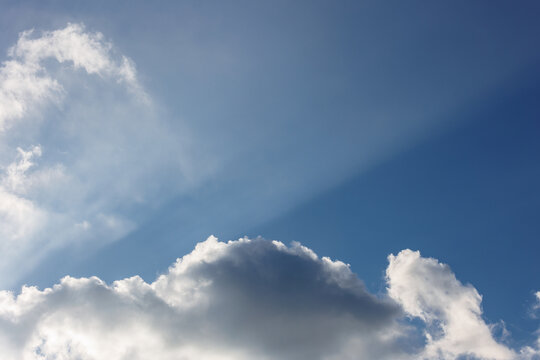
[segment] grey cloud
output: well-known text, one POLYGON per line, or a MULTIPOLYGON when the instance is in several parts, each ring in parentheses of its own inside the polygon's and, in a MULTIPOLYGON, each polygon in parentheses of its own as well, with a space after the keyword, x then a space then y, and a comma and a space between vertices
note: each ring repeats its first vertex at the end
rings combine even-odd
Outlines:
POLYGON ((108 285, 97 278, 65 278, 52 288, 41 291, 27 287, 15 299, 10 292, 2 292, 0 298, 0 344, 8 359, 201 359, 243 359, 254 358, 321 359, 398 358, 407 356, 398 342, 411 335, 397 320, 401 313, 398 306, 390 300, 378 298, 369 293, 355 274, 342 262, 317 257, 311 250, 299 245, 288 247, 280 243, 259 239, 222 243, 211 237, 171 267, 168 272, 150 284, 137 277, 121 280, 108 285))
POLYGON ((397 255, 390 255, 387 271, 388 295, 375 296, 367 291, 361 280, 346 264, 316 255, 313 251, 297 243, 287 246, 280 242, 245 238, 225 243, 211 237, 174 263, 167 272, 150 284, 137 276, 107 284, 96 277, 78 279, 67 276, 53 287, 42 290, 25 286, 19 295, 0 290, 0 350, 5 360, 80 360, 123 359, 138 360, 153 358, 162 360, 195 359, 237 359, 420 360, 480 359, 537 360, 540 353, 538 343, 513 350, 492 335, 492 327, 482 318, 481 297, 472 285, 463 285, 448 267, 435 259, 421 257, 419 252, 404 250, 397 255), (415 317, 422 321, 410 321, 415 317))
POLYGON ((213 299, 208 309, 213 324, 226 329, 233 324, 234 332, 227 337, 227 343, 236 342, 240 339, 263 349, 267 353, 282 357, 316 358, 322 354, 336 352, 342 341, 352 333, 361 334, 365 337, 390 325, 399 312, 398 306, 390 302, 378 299, 367 292, 359 279, 342 264, 333 268, 320 259, 315 259, 299 247, 284 251, 268 241, 258 239, 244 243, 233 243, 227 253, 214 262, 196 264, 187 275, 200 283, 212 278, 212 284, 208 289, 213 299))

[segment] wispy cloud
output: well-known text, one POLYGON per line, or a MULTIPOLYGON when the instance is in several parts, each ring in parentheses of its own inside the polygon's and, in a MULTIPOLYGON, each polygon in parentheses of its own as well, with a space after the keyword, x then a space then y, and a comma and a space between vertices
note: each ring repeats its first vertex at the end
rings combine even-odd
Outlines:
POLYGON ((121 56, 120 60, 115 61, 111 56, 112 44, 105 41, 101 33, 86 32, 83 26, 78 24, 69 24, 63 29, 52 31, 47 31, 36 37, 33 30, 26 31, 21 34, 16 45, 9 49, 8 54, 10 59, 4 62, 0 70, 0 130, 5 130, 12 122, 25 116, 27 112, 34 110, 40 105, 44 105, 48 102, 59 102, 64 90, 62 86, 56 79, 52 78, 43 62, 48 59, 53 59, 62 64, 70 64, 75 69, 81 69, 90 74, 96 74, 104 78, 113 78, 119 82, 125 83, 130 90, 145 98, 145 95, 138 82, 133 64, 127 57, 121 56))
POLYGON ((17 43, 8 50, 8 58, 0 68, 0 236, 0 285, 8 286, 33 267, 53 249, 76 243, 94 247, 119 238, 134 228, 136 220, 129 214, 138 206, 155 206, 167 194, 174 194, 187 183, 183 179, 188 176, 186 157, 182 155, 182 141, 165 126, 151 100, 139 82, 134 64, 99 33, 87 31, 81 24, 68 24, 65 28, 37 33, 32 30, 21 33, 17 43))

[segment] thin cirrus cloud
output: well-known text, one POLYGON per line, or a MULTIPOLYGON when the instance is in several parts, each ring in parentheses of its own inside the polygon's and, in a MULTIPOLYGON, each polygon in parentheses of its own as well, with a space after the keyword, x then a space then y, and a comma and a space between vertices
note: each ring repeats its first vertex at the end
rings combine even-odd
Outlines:
POLYGON ((313 251, 299 244, 288 246, 276 241, 246 238, 224 243, 211 236, 170 267, 167 272, 149 284, 137 276, 107 284, 98 278, 63 278, 59 284, 41 291, 34 287, 24 287, 19 295, 6 291, 0 292, 0 346, 5 359, 148 359, 253 359, 465 359, 536 359, 539 351, 533 346, 514 351, 496 340, 482 317, 480 297, 474 287, 460 283, 448 266, 409 250, 390 256, 387 274, 388 293, 376 296, 368 292, 361 281, 346 264, 316 255, 313 251), (420 319, 421 325, 409 320, 414 317, 420 319))
POLYGON ((99 33, 87 31, 82 25, 69 24, 63 29, 42 32, 28 31, 21 33, 17 42, 8 52, 8 58, 0 67, 0 272, 0 286, 9 287, 51 252, 67 245, 95 247, 122 237, 135 227, 137 208, 156 206, 164 197, 165 190, 174 194, 189 182, 190 170, 181 148, 186 142, 167 128, 139 81, 132 61, 123 55, 99 33))

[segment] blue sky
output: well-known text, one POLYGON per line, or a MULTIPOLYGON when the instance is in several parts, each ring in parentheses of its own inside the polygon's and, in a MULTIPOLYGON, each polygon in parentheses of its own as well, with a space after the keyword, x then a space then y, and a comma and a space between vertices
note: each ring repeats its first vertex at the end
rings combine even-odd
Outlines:
MULTIPOLYGON (((225 2, 183 1, 154 4, 142 2, 0 2, 0 47, 3 51, 0 78, 1 245, 0 287, 6 299, 20 293, 22 284, 47 289, 68 275, 80 280, 65 280, 53 290, 65 295, 103 287, 110 295, 89 297, 92 310, 102 302, 114 307, 124 287, 136 299, 144 288, 176 311, 177 299, 167 283, 190 284, 201 279, 227 284, 206 289, 201 297, 229 299, 212 305, 212 311, 236 314, 209 327, 226 333, 232 323, 268 320, 268 314, 255 306, 262 291, 247 273, 272 274, 283 281, 267 284, 292 320, 305 319, 304 338, 280 354, 272 342, 289 322, 260 334, 247 325, 239 341, 216 337, 215 347, 235 358, 314 358, 404 358, 536 359, 540 354, 538 341, 540 202, 539 128, 539 7, 536 3, 476 2, 429 3, 421 2, 225 2), (339 307, 359 321, 353 326, 338 316, 330 321, 335 337, 310 333, 308 324, 327 308, 339 307), (314 312, 301 317, 286 294, 289 287, 304 289, 293 298, 321 297, 321 302, 305 305, 314 312), (341 296, 312 280, 316 278, 361 279, 367 288, 337 284, 341 296), (259 237, 287 244, 273 247, 263 240, 224 244, 207 239, 211 234, 223 241, 259 237), (394 340, 367 337, 360 329, 371 328, 398 335, 394 340), (380 318, 366 318, 361 306, 380 309, 380 318), (466 345, 460 334, 478 334, 478 343, 466 345), (471 316, 471 328, 458 328, 469 319, 453 316, 462 312, 471 316), (329 341, 323 348, 312 347, 320 335, 329 341), (375 354, 363 341, 376 343, 383 351, 375 354), (227 259, 238 259, 239 268, 231 270, 227 259), (122 280, 138 274, 142 282, 122 280), (282 277, 282 270, 302 274, 282 277), (95 275, 103 282, 84 282, 95 275), (355 295, 370 301, 353 303, 355 295), (253 313, 238 311, 244 303, 253 313), (252 255, 260 264, 242 258, 252 255), (349 272, 337 260, 351 265, 349 272)), ((0 326, 0 347, 16 359, 38 338, 34 356, 61 356, 64 345, 46 340, 57 328, 35 320, 35 332, 20 332, 25 345, 3 335, 4 328, 17 327, 4 319, 0 326)), ((214 353, 200 353, 194 337, 191 350, 160 347, 162 356, 212 357, 214 353)), ((160 343, 161 330, 187 337, 182 326, 144 330, 157 336, 150 343, 160 343)), ((51 314, 73 315, 53 300, 45 300, 51 314)), ((93 352, 80 345, 88 359, 121 355, 93 352)), ((212 313, 196 320, 205 334, 212 313)), ((95 314, 96 323, 106 324, 106 315, 95 314)), ((129 351, 144 359, 144 351, 135 347, 129 351)), ((12 307, 24 309, 22 294, 12 307)), ((194 316, 194 310, 182 309, 182 316, 194 316)), ((48 298, 46 291, 28 297, 48 298)), ((166 316, 147 312, 140 316, 166 316)), ((137 311, 122 303, 126 312, 137 311)))

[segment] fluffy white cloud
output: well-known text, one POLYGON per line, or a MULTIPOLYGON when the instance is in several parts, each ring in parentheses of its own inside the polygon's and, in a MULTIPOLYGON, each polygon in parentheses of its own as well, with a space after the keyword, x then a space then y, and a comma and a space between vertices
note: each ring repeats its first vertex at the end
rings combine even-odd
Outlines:
POLYGON ((54 287, 41 291, 32 287, 24 287, 16 298, 11 292, 0 292, 0 344, 4 359, 82 359, 250 359, 257 358, 318 359, 399 358, 406 355, 396 341, 407 334, 395 321, 401 312, 395 303, 370 295, 345 263, 317 257, 311 250, 299 245, 288 246, 260 239, 251 240, 245 239, 222 243, 211 237, 177 262, 153 283, 147 283, 138 277, 121 280, 108 285, 96 277, 77 279, 67 277, 54 287))
MULTIPOLYGON (((368 293, 358 278, 341 262, 318 257, 310 250, 297 244, 289 248, 280 243, 245 239, 225 244, 211 238, 176 263, 167 273, 150 284, 137 277, 106 284, 97 278, 65 278, 56 286, 42 291, 26 286, 18 296, 8 292, 0 292, 0 352, 5 359, 210 359, 277 358, 300 359, 451 359, 462 356, 490 359, 538 359, 538 344, 514 352, 496 341, 481 316, 481 298, 475 288, 459 283, 448 267, 409 250, 389 258, 388 293, 394 301, 380 299, 368 293), (425 339, 417 337, 417 329, 402 318, 400 307, 411 316, 421 318, 426 324, 425 339)), ((137 209, 154 206, 203 175, 184 154, 186 140, 168 130, 139 83, 132 61, 119 53, 101 34, 86 31, 82 25, 70 24, 63 29, 41 33, 23 32, 0 69, 0 287, 8 286, 39 262, 49 251, 76 241, 92 247, 120 238, 135 227, 137 209)))
POLYGON ((389 265, 386 272, 389 295, 403 306, 404 310, 411 316, 421 318, 427 325, 425 332, 427 343, 423 357, 430 359, 455 359, 461 356, 471 356, 481 359, 512 359, 516 356, 514 352, 494 339, 489 325, 482 319, 481 296, 472 285, 463 285, 455 276, 448 266, 432 258, 423 258, 418 251, 404 250, 396 256, 389 255, 389 265))
POLYGON ((390 256, 387 271, 388 295, 374 296, 366 290, 361 280, 342 262, 319 257, 311 250, 299 244, 285 245, 280 242, 245 238, 224 243, 211 236, 170 267, 168 271, 149 284, 137 276, 107 284, 96 277, 76 279, 68 276, 52 287, 45 290, 24 286, 18 296, 9 291, 0 291, 0 352, 5 360, 26 360, 175 359, 343 359, 402 360, 490 359, 539 360, 538 343, 514 351, 497 342, 490 333, 490 328, 481 318, 480 297, 475 289, 458 281, 448 266, 409 250, 390 256), (416 316, 426 322, 424 327, 412 319, 416 316))

